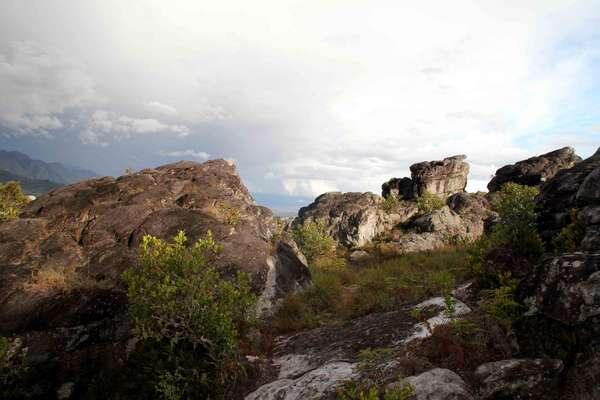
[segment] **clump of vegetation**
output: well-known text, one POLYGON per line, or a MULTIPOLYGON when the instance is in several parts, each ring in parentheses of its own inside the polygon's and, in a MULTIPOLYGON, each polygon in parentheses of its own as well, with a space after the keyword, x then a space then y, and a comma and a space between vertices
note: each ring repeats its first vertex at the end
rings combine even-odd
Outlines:
POLYGON ((576 251, 585 236, 585 225, 583 221, 578 218, 578 209, 570 209, 570 223, 561 230, 552 241, 553 248, 556 252, 561 253, 573 252, 576 251))
POLYGON ((21 210, 29 201, 28 197, 23 192, 18 182, 11 181, 4 184, 0 182, 0 222, 9 221, 17 218, 21 210))
POLYGON ((504 328, 508 330, 512 325, 522 314, 523 306, 516 301, 515 294, 518 282, 516 279, 511 278, 510 274, 507 273, 499 275, 500 286, 493 289, 482 290, 481 295, 481 302, 482 308, 486 314, 490 316, 504 328))
POLYGON ((358 368, 361 370, 368 370, 378 363, 384 360, 393 354, 393 348, 376 348, 374 349, 368 348, 359 351, 358 356, 359 364, 358 368))
POLYGON ((151 373, 154 377, 154 396, 166 399, 201 398, 222 398, 227 388, 242 373, 238 359, 238 341, 245 331, 253 323, 256 298, 250 291, 249 277, 241 272, 233 279, 224 279, 214 267, 213 262, 220 249, 209 230, 206 236, 188 248, 185 233, 180 231, 171 244, 148 235, 143 238, 138 265, 126 271, 123 277, 128 286, 129 313, 137 335, 156 354, 151 373))
POLYGON ((354 381, 348 381, 336 391, 336 400, 407 400, 415 394, 415 388, 410 384, 405 382, 401 382, 394 387, 383 390, 380 390, 377 386, 361 384, 354 381))
POLYGON ((23 289, 29 293, 41 295, 47 295, 53 293, 68 293, 75 290, 81 289, 98 288, 102 288, 106 286, 103 282, 98 281, 89 276, 77 270, 78 268, 72 267, 48 267, 37 270, 29 281, 24 284, 23 289))
POLYGON ((380 204, 380 208, 386 212, 387 213, 391 213, 395 210, 400 206, 401 202, 397 197, 392 195, 388 195, 388 196, 383 199, 383 200, 380 204))
POLYGON ((492 200, 493 209, 499 214, 500 221, 494 226, 489 239, 492 248, 509 248, 517 255, 535 260, 541 256, 544 250, 543 243, 537 231, 536 225, 535 196, 539 193, 537 188, 509 182, 502 187, 492 200))
POLYGON ((294 228, 292 233, 294 241, 298 244, 302 252, 306 257, 309 263, 315 261, 318 257, 329 256, 334 253, 336 244, 335 240, 328 234, 325 219, 317 219, 315 220, 309 220, 294 228))
POLYGON ((18 389, 16 385, 19 380, 26 371, 25 359, 27 354, 27 348, 23 346, 21 340, 17 338, 13 340, 0 336, 0 397, 9 399, 17 395, 18 389))
POLYGON ((420 195, 416 200, 417 208, 421 214, 427 214, 440 209, 445 205, 444 201, 440 197, 430 192, 426 191, 420 195))
POLYGON ((241 215, 240 210, 230 205, 222 202, 219 206, 219 212, 223 217, 225 221, 228 225, 234 226, 234 227, 238 225, 241 220, 241 215))
POLYGON ((444 296, 452 290, 456 281, 462 281, 472 276, 472 264, 474 260, 468 247, 457 248, 410 254, 382 261, 373 260, 358 268, 349 267, 338 257, 321 258, 312 264, 313 284, 302 292, 288 296, 274 316, 272 325, 277 332, 289 332, 337 322, 376 312, 397 310, 404 304, 421 301, 432 296, 444 296))

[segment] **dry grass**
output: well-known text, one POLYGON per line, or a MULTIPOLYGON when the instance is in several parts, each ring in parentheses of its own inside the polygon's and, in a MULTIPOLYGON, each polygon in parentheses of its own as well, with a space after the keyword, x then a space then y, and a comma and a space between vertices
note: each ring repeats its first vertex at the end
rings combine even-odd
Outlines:
POLYGON ((40 269, 33 273, 31 279, 23 285, 23 289, 28 293, 40 295, 47 295, 55 293, 68 293, 75 290, 96 288, 100 288, 104 287, 103 283, 96 280, 73 267, 49 267, 40 269))
POLYGON ((312 285, 302 292, 288 296, 272 320, 272 327, 279 333, 291 332, 339 322, 375 312, 396 310, 406 304, 420 301, 428 297, 443 295, 453 288, 455 284, 471 277, 475 260, 469 247, 458 248, 409 254, 385 260, 376 260, 360 267, 349 266, 342 257, 324 257, 316 259, 311 266, 313 281, 312 285))

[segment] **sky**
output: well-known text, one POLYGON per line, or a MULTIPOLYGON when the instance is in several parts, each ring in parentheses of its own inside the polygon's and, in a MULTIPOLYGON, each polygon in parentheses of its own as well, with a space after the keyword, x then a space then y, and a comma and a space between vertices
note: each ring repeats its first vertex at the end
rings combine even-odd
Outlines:
POLYGON ((319 0, 315 1, 97 0, 0 0, 0 148, 25 152, 32 157, 91 169, 102 175, 121 175, 126 168, 139 169, 187 159, 201 162, 211 158, 233 159, 251 192, 308 199, 327 191, 380 191, 381 184, 392 177, 408 176, 411 163, 465 153, 471 166, 468 190, 483 190, 496 168, 570 144, 583 157, 591 155, 600 144, 600 1, 517 0, 485 1, 319 0))

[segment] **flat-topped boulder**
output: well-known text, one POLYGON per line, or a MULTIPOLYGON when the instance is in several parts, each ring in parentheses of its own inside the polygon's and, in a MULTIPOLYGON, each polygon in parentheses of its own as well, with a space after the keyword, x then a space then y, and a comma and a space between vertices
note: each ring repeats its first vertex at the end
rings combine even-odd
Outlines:
POLYGON ((487 186, 490 192, 498 191, 507 181, 529 186, 538 186, 555 176, 558 171, 572 167, 582 159, 575 154, 575 150, 571 147, 565 147, 548 153, 526 159, 517 163, 504 166, 496 171, 494 176, 487 186))
POLYGON ((391 195, 395 197, 406 199, 413 199, 427 192, 434 194, 442 198, 446 198, 453 194, 463 192, 466 187, 469 170, 469 165, 465 161, 466 155, 457 155, 438 161, 426 161, 414 164, 410 166, 411 178, 393 178, 382 185, 382 196, 387 197, 391 195))

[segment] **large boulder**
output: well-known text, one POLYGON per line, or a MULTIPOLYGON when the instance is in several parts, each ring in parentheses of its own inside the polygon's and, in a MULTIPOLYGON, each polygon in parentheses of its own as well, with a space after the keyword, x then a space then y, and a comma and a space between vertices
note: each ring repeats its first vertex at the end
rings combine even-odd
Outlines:
POLYGON ((558 382, 557 378, 563 369, 562 361, 555 359, 509 359, 484 364, 479 366, 474 373, 480 384, 481 399, 538 399, 555 398, 558 382))
MULTIPOLYGON (((103 368, 115 368, 115 364, 106 360, 122 360, 127 357, 122 353, 130 336, 126 315, 127 299, 121 276, 124 271, 135 264, 139 244, 145 234, 149 234, 169 240, 180 230, 185 230, 191 243, 210 231, 223 249, 215 264, 226 277, 243 270, 251 275, 253 290, 260 295, 259 305, 262 311, 268 310, 279 298, 307 284, 311 278, 304 259, 292 243, 274 241, 272 233, 274 226, 273 214, 266 208, 257 206, 231 163, 219 159, 204 163, 180 162, 115 178, 109 177, 84 181, 58 189, 37 199, 28 205, 17 220, 0 224, 0 335, 22 335, 34 359, 43 363, 50 362, 58 370, 44 374, 45 380, 66 376, 77 381, 76 389, 80 391, 82 378, 74 375, 92 373, 103 368), (103 358, 104 349, 111 349, 103 358)), ((49 382, 44 387, 50 388, 65 382, 49 382)))
POLYGON ((581 158, 575 154, 575 150, 571 147, 566 147, 538 156, 533 157, 516 163, 504 166, 496 171, 494 176, 487 186, 490 193, 500 190, 504 183, 511 182, 529 186, 538 186, 549 179, 556 175, 558 171, 572 167, 577 163, 581 161, 581 158))
POLYGON ((600 166, 600 148, 592 156, 578 163, 571 168, 558 171, 555 176, 544 184, 536 200, 539 216, 538 221, 542 237, 546 240, 552 239, 563 228, 571 222, 571 210, 578 209, 579 213, 585 220, 586 229, 585 250, 595 250, 600 248, 599 232, 600 228, 600 192, 599 188, 600 166))
POLYGON ((529 315, 538 313, 567 325, 576 325, 596 316, 600 316, 600 254, 593 254, 575 253, 546 258, 537 268, 531 285, 533 289, 531 295, 525 298, 525 302, 529 307, 529 315))
POLYGON ((402 202, 390 209, 385 208, 381 197, 372 193, 350 193, 330 192, 319 196, 310 205, 299 210, 298 217, 294 222, 296 226, 310 220, 323 220, 330 235, 341 244, 350 247, 360 247, 370 243, 372 239, 396 225, 408 220, 418 212, 415 203, 402 202))
POLYGON ((414 164, 410 166, 411 178, 393 178, 382 185, 382 193, 383 197, 393 196, 405 199, 413 199, 427 192, 434 194, 444 199, 453 194, 457 193, 464 192, 467 182, 467 176, 469 172, 469 164, 465 162, 466 156, 462 155, 459 155, 446 158, 440 161, 426 161, 414 164))
POLYGON ((392 388, 408 384, 411 385, 414 390, 413 398, 416 400, 473 400, 474 396, 470 392, 468 385, 464 382, 462 378, 452 371, 447 369, 435 368, 434 369, 424 372, 416 376, 409 377, 395 384, 392 384, 387 387, 392 388))
POLYGON ((386 234, 379 246, 384 253, 402 254, 423 251, 433 250, 466 242, 473 242, 484 234, 488 220, 493 214, 490 210, 484 196, 477 194, 460 193, 452 196, 448 199, 449 206, 445 206, 439 209, 417 217, 408 222, 400 229, 394 229, 386 234))
MULTIPOLYGON (((361 382, 373 373, 386 383, 395 382, 399 375, 406 375, 405 367, 397 360, 403 355, 407 355, 409 346, 419 346, 419 341, 431 335, 432 330, 437 326, 449 324, 454 320, 472 311, 468 307, 457 299, 454 313, 448 316, 443 297, 436 297, 413 306, 407 306, 397 311, 372 314, 339 324, 314 329, 287 336, 278 337, 268 364, 275 370, 267 374, 269 379, 259 379, 260 383, 244 398, 248 400, 295 400, 331 398, 339 387, 349 380, 361 382), (389 354, 372 361, 367 369, 361 362, 360 351, 385 347, 389 354), (425 310, 432 315, 428 320, 421 322, 414 320, 412 309, 425 310)), ((455 399, 468 399, 468 397, 458 397, 455 399)), ((452 382, 459 382, 452 376, 452 382)), ((440 383, 446 378, 440 377, 440 383)))

